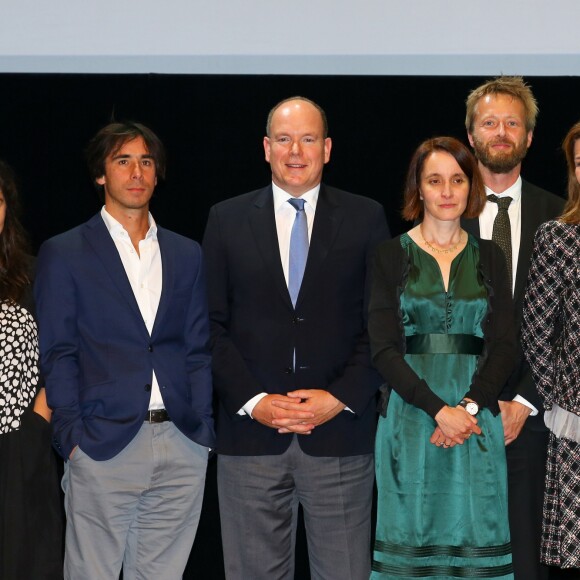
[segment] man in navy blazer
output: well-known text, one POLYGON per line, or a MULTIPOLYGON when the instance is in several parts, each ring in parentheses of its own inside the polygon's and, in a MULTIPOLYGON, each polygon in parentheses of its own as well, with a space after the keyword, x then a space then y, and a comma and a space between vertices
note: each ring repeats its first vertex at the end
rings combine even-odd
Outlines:
POLYGON ((381 380, 371 364, 366 327, 370 262, 376 244, 389 235, 382 206, 375 201, 321 184, 322 169, 330 157, 331 143, 323 110, 310 100, 298 96, 281 102, 270 111, 264 143, 266 160, 270 163, 273 183, 265 188, 222 202, 211 209, 204 239, 208 273, 214 383, 220 401, 217 425, 218 485, 226 575, 228 579, 294 579, 294 542, 298 504, 303 508, 312 578, 353 579, 368 578, 370 571, 370 537, 376 397, 381 380), (292 281, 292 244, 299 212, 305 212, 309 242, 306 265, 297 298, 293 299, 287 284, 292 281))
POLYGON ((214 445, 210 359, 208 348, 209 326, 201 251, 197 243, 157 226, 147 208, 158 178, 165 176, 164 146, 153 132, 138 123, 113 123, 100 130, 90 143, 87 152, 91 174, 104 193, 104 208, 87 223, 47 241, 40 250, 35 290, 40 334, 41 367, 45 376, 48 404, 53 410, 54 443, 66 462, 63 483, 67 516, 65 575, 66 579, 118 577, 122 567, 124 578, 180 578, 187 562, 199 520, 209 447, 214 445))

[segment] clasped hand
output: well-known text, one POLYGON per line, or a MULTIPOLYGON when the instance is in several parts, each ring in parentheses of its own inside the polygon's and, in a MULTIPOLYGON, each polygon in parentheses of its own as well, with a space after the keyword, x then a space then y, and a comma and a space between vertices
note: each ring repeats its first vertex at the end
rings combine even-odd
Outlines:
POLYGON ((254 419, 265 425, 278 430, 280 434, 295 433, 306 435, 311 433, 314 428, 326 422, 334 417, 344 409, 345 405, 327 391, 319 389, 303 389, 291 392, 286 395, 265 395, 254 408, 252 415, 254 419))
POLYGON ((455 407, 445 406, 437 414, 435 418, 437 426, 430 438, 430 443, 447 448, 453 447, 458 444, 462 444, 473 434, 479 435, 482 433, 481 429, 477 424, 477 419, 460 406, 455 407))

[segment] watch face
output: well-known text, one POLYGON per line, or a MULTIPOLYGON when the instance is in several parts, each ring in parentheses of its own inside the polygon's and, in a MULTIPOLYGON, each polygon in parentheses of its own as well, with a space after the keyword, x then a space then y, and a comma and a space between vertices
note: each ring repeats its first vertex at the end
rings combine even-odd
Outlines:
POLYGON ((471 415, 475 416, 478 412, 479 408, 477 404, 473 402, 467 402, 466 406, 465 407, 466 411, 471 415))

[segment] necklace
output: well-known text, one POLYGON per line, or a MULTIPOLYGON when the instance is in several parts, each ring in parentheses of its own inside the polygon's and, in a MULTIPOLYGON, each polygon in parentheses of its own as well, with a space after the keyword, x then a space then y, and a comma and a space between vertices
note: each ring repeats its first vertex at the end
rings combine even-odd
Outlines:
POLYGON ((424 245, 428 247, 432 252, 440 254, 447 254, 452 253, 456 251, 463 240, 463 236, 461 231, 460 234, 459 241, 453 246, 449 248, 444 249, 438 248, 434 246, 426 240, 422 233, 422 229, 423 228, 419 227, 419 232, 423 241, 424 245))

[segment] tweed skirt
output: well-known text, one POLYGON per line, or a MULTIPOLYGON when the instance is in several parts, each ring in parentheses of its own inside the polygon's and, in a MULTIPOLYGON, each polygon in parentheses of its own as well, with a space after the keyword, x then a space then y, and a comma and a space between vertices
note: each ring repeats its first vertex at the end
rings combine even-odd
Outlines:
POLYGON ((545 497, 544 496, 541 560, 545 564, 558 566, 562 568, 575 568, 580 567, 580 443, 571 440, 564 437, 560 438, 550 433, 548 452, 545 497))

